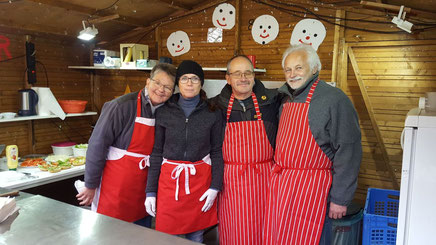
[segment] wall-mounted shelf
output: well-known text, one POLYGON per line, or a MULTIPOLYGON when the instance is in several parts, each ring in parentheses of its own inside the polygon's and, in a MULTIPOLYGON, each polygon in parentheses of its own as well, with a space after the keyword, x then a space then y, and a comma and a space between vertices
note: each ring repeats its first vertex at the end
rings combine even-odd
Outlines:
MULTIPOLYGON (((60 118, 55 115, 42 116, 36 115, 34 116, 23 116, 17 117, 10 119, 0 119, 0 123, 9 122, 19 121, 36 120, 43 119, 56 118, 60 118)), ((66 114, 66 117, 70 117, 87 116, 97 115, 97 112, 86 112, 82 113, 70 113, 66 114)))
MULTIPOLYGON (((114 68, 99 66, 68 66, 68 68, 73 69, 78 69, 97 70, 142 70, 151 71, 153 67, 135 68, 124 67, 114 68)), ((206 71, 220 71, 224 72, 228 70, 227 69, 226 67, 204 67, 203 70, 206 71)), ((266 69, 254 69, 255 72, 265 73, 266 71, 266 69)))

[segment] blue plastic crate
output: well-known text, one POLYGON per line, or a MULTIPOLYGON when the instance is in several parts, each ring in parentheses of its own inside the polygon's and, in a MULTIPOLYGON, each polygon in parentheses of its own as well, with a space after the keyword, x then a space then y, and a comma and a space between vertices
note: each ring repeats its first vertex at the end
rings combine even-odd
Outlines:
POLYGON ((377 245, 381 244, 394 245, 396 244, 396 237, 398 217, 399 199, 399 191, 393 190, 378 189, 374 188, 369 188, 368 191, 364 211, 364 223, 362 245, 377 245))

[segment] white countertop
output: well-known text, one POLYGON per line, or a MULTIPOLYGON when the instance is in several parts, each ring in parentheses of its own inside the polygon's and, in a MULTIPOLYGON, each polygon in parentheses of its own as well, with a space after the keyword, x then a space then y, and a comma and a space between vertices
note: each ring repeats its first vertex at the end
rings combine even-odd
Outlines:
POLYGON ((20 190, 26 189, 50 183, 78 176, 83 175, 85 171, 85 165, 78 166, 74 166, 69 169, 63 170, 57 173, 53 173, 42 171, 37 167, 26 167, 22 168, 20 167, 15 171, 8 171, 4 157, 0 161, 0 187, 4 188, 20 190))

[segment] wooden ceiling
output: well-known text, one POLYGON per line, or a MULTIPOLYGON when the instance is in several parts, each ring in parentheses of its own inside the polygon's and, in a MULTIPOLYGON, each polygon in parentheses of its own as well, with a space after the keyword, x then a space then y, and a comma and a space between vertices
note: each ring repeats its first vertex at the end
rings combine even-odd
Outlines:
MULTIPOLYGON (((207 0, 100 0, 96 1, 90 0, 0 0, 0 26, 16 28, 24 30, 41 32, 69 37, 76 37, 82 28, 82 20, 91 21, 107 16, 118 14, 119 18, 95 24, 99 32, 97 41, 106 41, 121 37, 135 30, 142 31, 146 31, 155 24, 163 21, 167 21, 174 17, 181 16, 210 7, 214 7, 220 3, 225 2, 233 3, 240 0, 227 1, 223 0, 205 1, 207 0)), ((309 6, 320 6, 336 8, 363 8, 359 0, 348 1, 338 0, 298 0, 294 1, 276 0, 289 3, 294 2, 301 4, 303 3, 309 6)), ((436 13, 436 0, 416 0, 412 1, 400 0, 369 0, 373 2, 396 5, 404 5, 413 9, 436 13)))

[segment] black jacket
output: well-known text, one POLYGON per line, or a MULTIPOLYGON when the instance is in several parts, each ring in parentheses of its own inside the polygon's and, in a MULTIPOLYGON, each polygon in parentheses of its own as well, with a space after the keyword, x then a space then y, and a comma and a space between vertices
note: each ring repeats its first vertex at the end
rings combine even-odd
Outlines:
MULTIPOLYGON (((260 80, 255 79, 255 84, 252 91, 255 93, 259 105, 262 118, 270 144, 274 149, 275 145, 278 123, 278 110, 280 106, 280 102, 278 97, 278 93, 276 89, 267 89, 260 80)), ((235 99, 230 117, 229 122, 247 121, 257 120, 252 98, 251 96, 241 102, 244 102, 245 110, 236 98, 235 99)), ((227 83, 219 95, 211 99, 211 103, 220 109, 223 123, 222 126, 223 134, 222 132, 223 138, 226 125, 227 108, 232 92, 232 87, 227 83)))
POLYGON ((151 154, 146 193, 157 192, 160 169, 163 158, 174 160, 178 160, 195 162, 200 160, 210 153, 212 164, 212 181, 210 187, 217 190, 221 190, 223 174, 222 141, 221 129, 222 121, 221 115, 219 111, 210 111, 206 101, 201 100, 197 106, 187 119, 182 108, 178 105, 178 101, 180 94, 174 94, 165 105, 156 110, 155 141, 152 154, 151 154))

